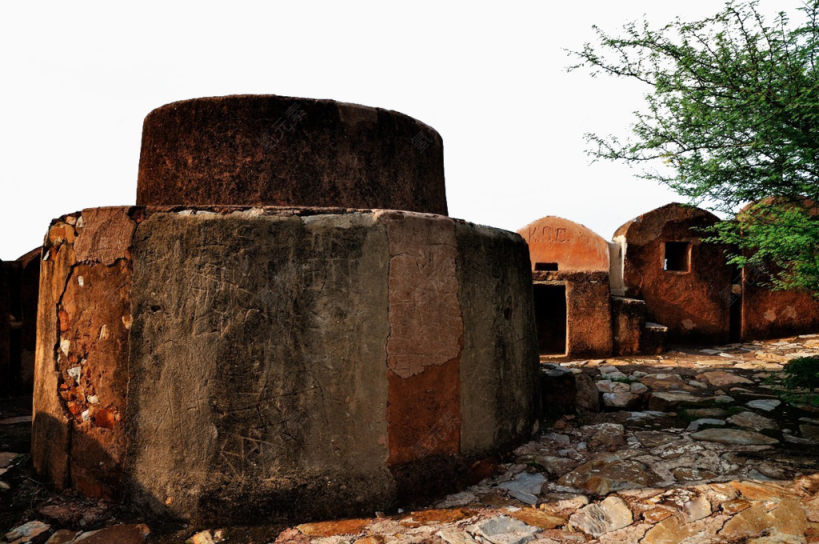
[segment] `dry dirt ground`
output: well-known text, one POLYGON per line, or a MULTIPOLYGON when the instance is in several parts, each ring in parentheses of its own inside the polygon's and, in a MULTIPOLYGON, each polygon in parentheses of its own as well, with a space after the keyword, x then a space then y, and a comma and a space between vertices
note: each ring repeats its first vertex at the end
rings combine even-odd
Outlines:
POLYGON ((413 506, 356 520, 329 520, 285 527, 261 523, 258 527, 209 528, 157 525, 122 507, 49 491, 32 475, 28 454, 30 399, 7 399, 0 407, 0 526, 7 542, 93 543, 194 542, 365 544, 401 542, 514 544, 572 542, 650 543, 711 542, 787 543, 819 542, 819 407, 811 405, 809 395, 786 391, 781 382, 784 364, 795 357, 819 354, 819 334, 792 338, 669 352, 659 356, 610 358, 605 360, 544 361, 543 387, 562 390, 544 406, 549 416, 536 438, 502 460, 473 467, 486 478, 433 504, 413 506), (579 409, 565 410, 572 401, 579 409))

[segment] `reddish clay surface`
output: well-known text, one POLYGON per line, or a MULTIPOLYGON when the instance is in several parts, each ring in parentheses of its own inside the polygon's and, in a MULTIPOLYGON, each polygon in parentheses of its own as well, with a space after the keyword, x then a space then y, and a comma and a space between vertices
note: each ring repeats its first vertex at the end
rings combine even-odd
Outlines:
MULTIPOLYGON (((540 285, 564 285, 566 294, 566 348, 563 354, 571 356, 609 355, 612 351, 612 334, 609 285, 607 272, 586 273, 580 272, 533 272, 533 279, 536 288, 540 285)), ((549 312, 550 308, 536 308, 536 313, 549 312)))
POLYGON ((577 356, 599 354, 608 354, 612 352, 612 337, 610 299, 610 291, 607 272, 601 272, 589 274, 585 273, 557 273, 566 282, 567 288, 568 346, 567 352, 569 356, 577 356))
POLYGON ((199 519, 245 519, 247 501, 263 502, 267 510, 286 517, 291 511, 347 515, 448 490, 481 471, 472 462, 511 448, 530 433, 539 399, 535 387, 537 357, 534 349, 529 265, 520 236, 435 215, 393 211, 361 211, 267 207, 263 210, 220 206, 185 210, 151 207, 94 209, 56 220, 49 229, 42 259, 32 457, 35 471, 58 488, 70 487, 85 495, 114 498, 124 489, 129 500, 151 511, 199 519), (269 338, 267 360, 279 375, 255 365, 258 337, 269 338), (259 292, 268 288, 264 305, 259 311, 259 292), (294 303, 279 314, 282 299, 294 303), (343 442, 360 429, 362 438, 343 442), (365 357, 370 367, 356 367, 365 357))
POLYGON ((459 302, 455 262, 457 254, 454 223, 449 219, 395 213, 380 218, 386 224, 390 244, 389 303, 390 336, 387 343, 389 392, 388 403, 389 465, 402 464, 438 454, 459 454, 460 416, 460 357, 463 341, 463 322, 459 302))
POLYGON ((731 291, 731 272, 726 265, 722 249, 718 246, 702 243, 696 229, 713 224, 719 219, 709 212, 687 205, 672 203, 646 213, 626 223, 615 232, 615 238, 624 237, 626 248, 623 278, 626 286, 626 296, 645 299, 647 319, 669 327, 669 340, 674 341, 709 342, 726 342, 729 334, 729 306, 731 291), (690 265, 687 271, 663 270, 665 242, 686 242, 690 244, 690 265))
POLYGON ((615 296, 611 298, 612 314, 612 331, 613 351, 615 355, 635 355, 641 353, 641 337, 645 324, 645 303, 641 300, 615 296))
POLYGON ((60 329, 57 317, 57 309, 75 261, 74 243, 76 238, 76 216, 68 216, 53 222, 47 234, 44 247, 39 290, 39 304, 35 369, 34 408, 32 434, 32 458, 35 469, 42 477, 59 489, 69 485, 69 451, 71 440, 70 414, 58 393, 61 380, 56 361, 58 350, 60 329))
POLYGON ((32 447, 35 467, 58 486, 69 485, 90 496, 113 498, 120 494, 120 468, 125 449, 124 423, 121 417, 124 409, 128 376, 128 331, 131 325, 130 306, 131 264, 127 250, 136 224, 128 215, 129 208, 105 208, 85 211, 81 217, 69 216, 54 223, 49 231, 45 248, 40 290, 40 311, 38 315, 37 383, 35 390, 35 421, 32 447))
MULTIPOLYGON (((741 328, 741 339, 763 339, 802 333, 819 331, 819 299, 812 293, 805 291, 775 291, 770 288, 770 278, 764 269, 748 268, 742 271, 741 328)), ((805 209, 814 217, 819 216, 819 207, 813 201, 805 200, 794 204, 805 209)), ((784 201, 768 198, 760 202, 764 204, 786 205, 784 201)), ((739 219, 749 213, 754 204, 748 204, 738 215, 739 219)), ((763 209, 756 213, 766 213, 763 209)))
POLYGON ((459 359, 454 359, 446 364, 429 366, 421 373, 404 379, 391 372, 388 373, 388 405, 387 412, 389 443, 389 465, 403 464, 437 455, 458 455, 461 423, 460 402, 459 359))
POLYGON ((120 207, 106 207, 82 210, 82 235, 78 238, 75 246, 76 260, 80 262, 92 260, 107 265, 113 264, 117 259, 127 258, 132 236, 136 227, 136 223, 128 214, 128 208, 120 207))
POLYGON ((74 268, 59 306, 60 341, 63 346, 58 355, 57 366, 60 373, 60 396, 69 413, 73 426, 70 469, 72 486, 89 496, 116 497, 120 481, 116 478, 125 450, 125 437, 122 418, 125 405, 127 377, 128 344, 128 328, 130 317, 130 262, 121 260, 110 266, 100 265, 78 265, 74 268), (71 374, 72 370, 78 372, 76 380, 71 374))
POLYGON ((533 270, 537 270, 537 263, 558 263, 558 271, 609 272, 609 244, 600 236, 584 226, 559 217, 547 216, 536 221, 517 231, 528 242, 533 270))
MULTIPOLYGON (((564 286, 566 305, 565 318, 560 315, 544 316, 551 312, 562 311, 562 308, 536 307, 540 330, 544 327, 554 327, 558 329, 555 334, 562 335, 562 325, 555 322, 565 321, 565 354, 571 356, 594 355, 608 355, 612 349, 609 273, 609 245, 603 238, 584 226, 559 217, 546 216, 517 231, 528 243, 534 279, 543 285, 564 286)), ((540 335, 551 333, 541 330, 540 335)))
POLYGON ((137 194, 137 205, 276 205, 396 209, 443 214, 447 213, 443 168, 443 145, 440 135, 432 128, 403 114, 386 110, 332 101, 256 95, 193 99, 169 104, 150 112, 144 121, 137 194))
MULTIPOLYGON (((803 291, 773 291, 765 285, 748 279, 742 284, 742 339, 757 339, 772 338, 796 334, 819 331, 819 298, 814 297, 811 293, 803 291)), ((743 278, 749 277, 749 274, 743 273, 743 278)))

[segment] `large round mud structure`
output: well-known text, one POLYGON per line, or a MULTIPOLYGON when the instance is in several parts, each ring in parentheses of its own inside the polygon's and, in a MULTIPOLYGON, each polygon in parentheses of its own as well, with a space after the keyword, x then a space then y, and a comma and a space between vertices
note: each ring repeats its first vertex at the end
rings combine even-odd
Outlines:
POLYGON ((443 145, 440 135, 432 128, 410 117, 393 111, 332 101, 268 96, 230 96, 174 102, 152 111, 145 119, 139 168, 137 205, 270 205, 396 209, 447 215, 443 165, 443 145))
POLYGON ((38 327, 33 456, 36 469, 58 487, 72 487, 87 495, 117 497, 141 504, 157 514, 202 522, 237 523, 290 517, 300 519, 370 513, 455 488, 475 461, 499 453, 526 438, 535 424, 537 355, 528 250, 519 235, 437 215, 395 210, 267 206, 194 205, 92 208, 53 221, 43 252, 38 327))

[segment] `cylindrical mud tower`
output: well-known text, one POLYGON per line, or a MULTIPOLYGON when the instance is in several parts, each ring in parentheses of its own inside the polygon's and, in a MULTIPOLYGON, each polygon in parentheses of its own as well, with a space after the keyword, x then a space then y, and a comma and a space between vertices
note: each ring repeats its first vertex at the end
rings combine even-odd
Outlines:
POLYGON ((254 96, 194 100, 164 106, 146 117, 138 190, 139 206, 84 210, 53 221, 45 241, 40 287, 33 448, 35 468, 58 487, 72 487, 88 495, 117 497, 139 503, 158 514, 204 522, 249 522, 294 516, 300 519, 368 513, 451 488, 473 461, 497 453, 526 438, 535 421, 537 352, 527 248, 519 235, 447 218, 444 192, 441 139, 433 129, 396 112, 324 101, 254 96), (375 209, 386 206, 413 211, 375 209))

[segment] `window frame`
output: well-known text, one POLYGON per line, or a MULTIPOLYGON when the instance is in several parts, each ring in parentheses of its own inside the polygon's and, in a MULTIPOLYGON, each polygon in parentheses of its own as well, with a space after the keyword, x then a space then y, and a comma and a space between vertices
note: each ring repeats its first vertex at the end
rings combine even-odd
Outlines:
POLYGON ((668 240, 662 242, 662 247, 660 263, 661 269, 664 273, 683 274, 689 274, 692 270, 692 261, 693 243, 689 240, 668 240), (686 247, 685 252, 685 259, 686 269, 671 269, 667 268, 667 252, 668 244, 685 244, 686 247))

